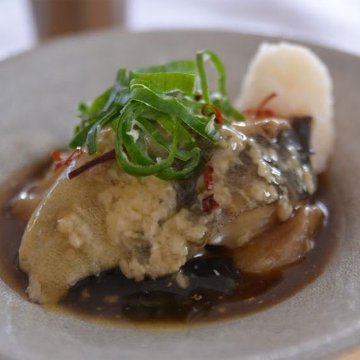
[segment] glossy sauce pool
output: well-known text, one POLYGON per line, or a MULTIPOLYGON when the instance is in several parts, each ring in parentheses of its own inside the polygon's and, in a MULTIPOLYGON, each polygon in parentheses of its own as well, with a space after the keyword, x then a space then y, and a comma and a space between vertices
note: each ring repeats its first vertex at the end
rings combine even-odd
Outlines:
MULTIPOLYGON (((121 323, 128 321, 151 325, 164 324, 182 324, 217 320, 249 314, 263 309, 279 302, 294 294, 321 274, 330 257, 335 245, 335 240, 331 235, 331 215, 315 239, 315 246, 301 261, 264 276, 244 274, 238 271, 233 264, 231 252, 222 247, 208 247, 203 254, 192 259, 183 266, 181 278, 187 278, 187 287, 181 287, 173 276, 160 279, 137 282, 125 278, 119 270, 112 270, 84 279, 71 288, 65 298, 53 309, 66 312, 91 320, 121 323)), ((17 219, 11 212, 11 200, 27 185, 43 174, 48 164, 40 163, 22 170, 0 189, 0 276, 6 283, 26 299, 27 276, 18 268, 18 250, 26 224, 17 219)), ((320 189, 315 200, 331 208, 326 197, 326 190, 329 186, 327 177, 322 177, 320 181, 320 189)))

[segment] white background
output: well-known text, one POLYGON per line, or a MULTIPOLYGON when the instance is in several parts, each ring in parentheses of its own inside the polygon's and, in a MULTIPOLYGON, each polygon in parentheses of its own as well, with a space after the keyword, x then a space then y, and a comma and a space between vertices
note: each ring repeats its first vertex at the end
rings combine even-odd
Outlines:
MULTIPOLYGON (((177 0, 116 0, 126 2, 126 9, 125 20, 122 26, 128 30, 134 31, 158 29, 201 28, 212 28, 233 30, 273 35, 281 35, 310 41, 334 47, 360 55, 360 0, 177 0)), ((29 2, 25 0, 0 0, 0 60, 32 47, 38 43, 29 2)), ((73 1, 71 0, 41 0, 45 1, 73 1)))

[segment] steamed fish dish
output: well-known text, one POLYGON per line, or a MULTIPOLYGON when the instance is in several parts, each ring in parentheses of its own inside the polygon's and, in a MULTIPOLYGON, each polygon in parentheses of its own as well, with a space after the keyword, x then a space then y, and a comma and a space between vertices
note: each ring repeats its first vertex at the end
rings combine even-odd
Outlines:
MULTIPOLYGON (((279 274, 293 264, 301 264, 303 258, 317 249, 317 235, 324 225, 325 215, 315 198, 319 185, 318 175, 326 169, 334 138, 332 118, 332 84, 326 67, 316 55, 307 48, 286 43, 261 45, 250 65, 237 101, 232 105, 227 92, 225 67, 218 55, 208 50, 198 52, 194 60, 178 60, 162 65, 131 69, 119 68, 114 84, 92 102, 79 104, 80 123, 75 127, 69 150, 53 152, 53 164, 29 186, 22 188, 22 195, 11 199, 12 215, 27 223, 19 251, 19 266, 28 276, 27 294, 30 300, 44 305, 60 303, 75 291, 80 292, 83 304, 95 293, 87 284, 94 280, 100 290, 102 275, 114 277, 112 288, 105 298, 119 314, 130 308, 138 312, 137 319, 165 319, 173 317, 184 320, 197 303, 209 310, 226 308, 227 302, 255 298, 266 290, 258 287, 270 279, 280 279, 279 274), (216 86, 209 85, 210 63, 217 78, 216 86)), ((205 310, 194 319, 205 319, 205 310)))

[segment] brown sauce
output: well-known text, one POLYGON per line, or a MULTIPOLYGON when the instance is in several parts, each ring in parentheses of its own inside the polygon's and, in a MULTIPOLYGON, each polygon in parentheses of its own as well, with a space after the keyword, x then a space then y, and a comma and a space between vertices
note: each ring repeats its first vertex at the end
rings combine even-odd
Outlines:
MULTIPOLYGON (((189 260, 182 268, 182 272, 188 279, 188 286, 181 288, 172 276, 155 280, 147 280, 140 282, 129 280, 116 269, 86 278, 72 287, 56 309, 74 314, 92 320, 101 320, 122 323, 126 321, 155 325, 163 323, 178 324, 209 321, 249 314, 263 309, 279 302, 294 294, 321 274, 330 257, 336 241, 331 235, 332 217, 327 217, 326 223, 315 239, 315 246, 301 261, 264 276, 241 273, 234 266, 230 251, 220 247, 207 247, 202 255, 189 260)), ((48 164, 40 163, 23 170, 14 176, 0 191, 0 277, 13 289, 26 298, 27 276, 20 270, 18 262, 18 250, 26 224, 18 220, 10 211, 12 199, 27 185, 43 174, 48 164)), ((320 180, 320 191, 316 196, 316 201, 331 208, 326 195, 329 179, 323 176, 320 180)))

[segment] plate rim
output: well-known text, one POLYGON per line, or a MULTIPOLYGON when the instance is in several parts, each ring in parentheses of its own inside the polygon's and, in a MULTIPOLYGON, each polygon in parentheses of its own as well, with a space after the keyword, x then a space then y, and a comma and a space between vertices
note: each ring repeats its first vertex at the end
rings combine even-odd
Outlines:
MULTIPOLYGON (((179 33, 184 34, 190 33, 203 34, 220 34, 218 33, 253 37, 254 40, 259 40, 259 41, 267 39, 270 41, 290 41, 305 45, 310 45, 311 47, 320 48, 334 52, 336 52, 346 56, 351 56, 360 62, 360 56, 351 52, 346 51, 320 44, 307 41, 292 37, 276 36, 272 35, 268 36, 263 34, 249 32, 231 31, 222 29, 218 30, 212 29, 187 29, 165 30, 160 30, 132 32, 125 31, 120 28, 112 28, 99 31, 95 31, 61 37, 53 41, 42 44, 31 49, 9 57, 0 61, 0 68, 6 64, 13 63, 19 59, 30 57, 35 53, 42 51, 46 51, 51 47, 61 47, 64 43, 81 41, 83 39, 109 34, 118 34, 125 37, 156 35, 167 34, 175 34, 179 33)), ((358 347, 358 345, 353 347, 346 347, 346 353, 358 347)), ((345 353, 345 348, 342 350, 338 350, 337 353, 345 353)), ((8 358, 0 353, 0 357, 8 359, 8 358)), ((345 338, 346 338, 351 335, 346 335, 345 338)), ((340 337, 337 341, 341 341, 340 337)))

